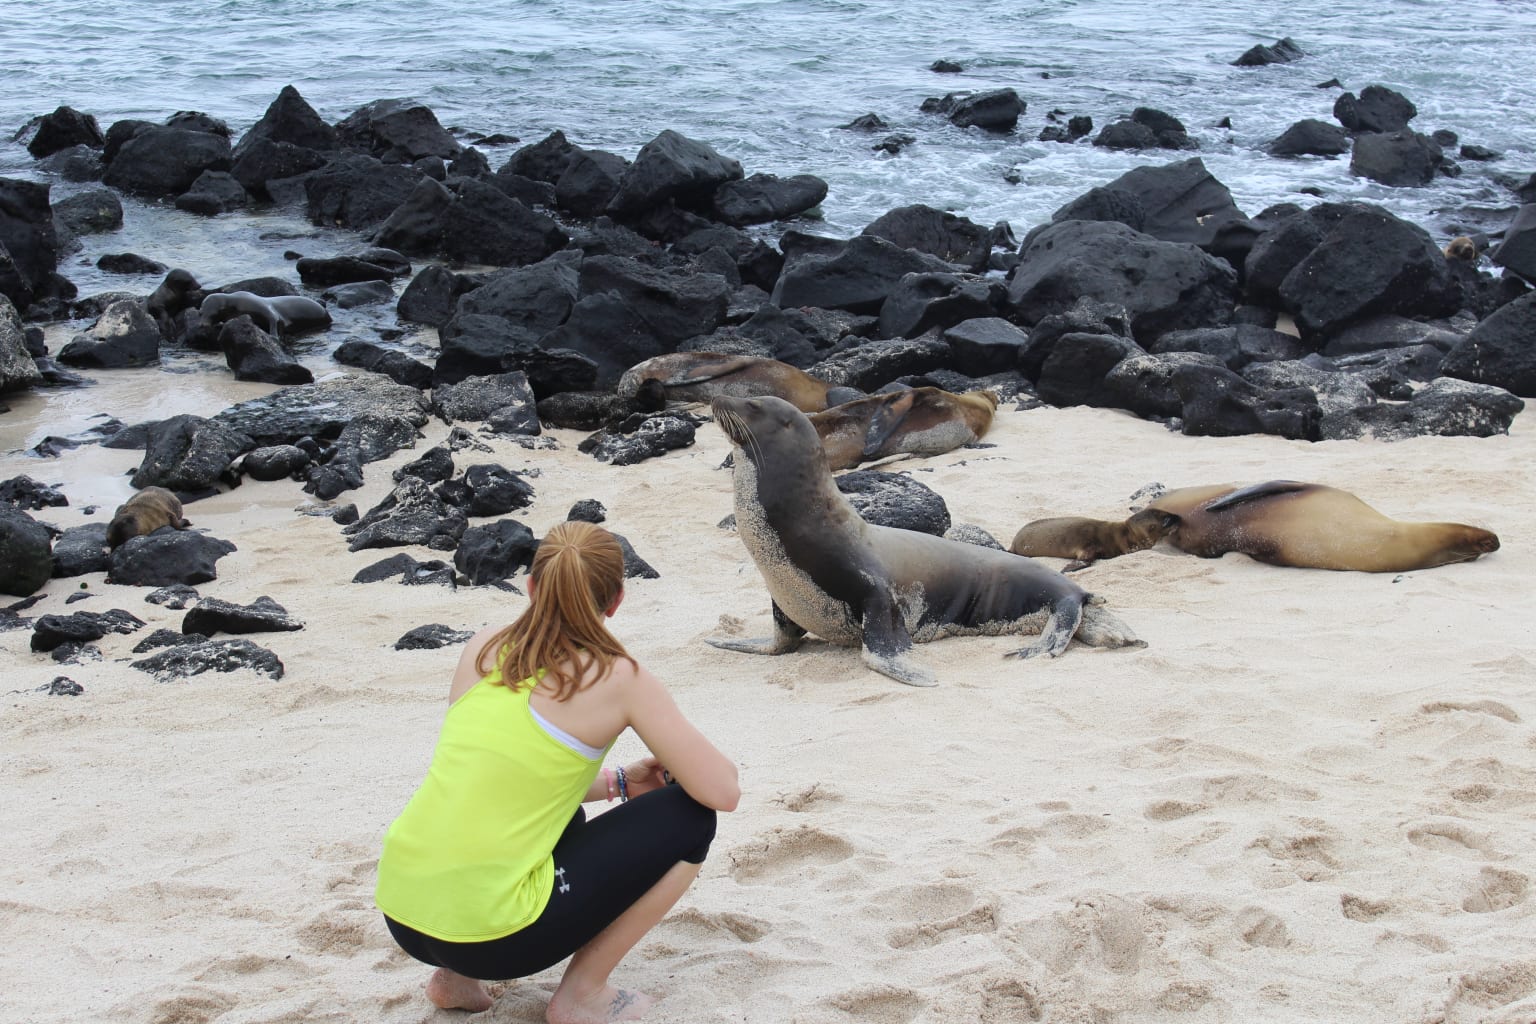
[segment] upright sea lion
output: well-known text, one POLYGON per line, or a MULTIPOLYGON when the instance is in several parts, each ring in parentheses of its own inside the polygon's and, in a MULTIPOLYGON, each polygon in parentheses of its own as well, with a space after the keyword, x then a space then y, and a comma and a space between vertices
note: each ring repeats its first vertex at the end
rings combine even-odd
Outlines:
POLYGON ((656 381, 663 389, 668 400, 707 402, 717 396, 777 396, 805 412, 819 412, 834 404, 863 396, 856 389, 834 386, 786 363, 759 357, 708 352, 676 352, 653 357, 630 368, 620 379, 616 392, 622 399, 633 400, 647 381, 656 381))
POLYGON ((1097 560, 1113 558, 1152 547, 1178 525, 1180 517, 1170 512, 1148 507, 1121 521, 1111 521, 1081 517, 1060 517, 1037 520, 1020 527, 1009 549, 1017 555, 1067 558, 1074 561, 1062 570, 1072 572, 1097 560))
POLYGON ((823 442, 830 470, 837 471, 895 454, 937 455, 980 440, 990 427, 998 402, 996 393, 988 390, 957 394, 934 387, 920 387, 874 395, 838 405, 808 416, 823 442))
POLYGON ((169 334, 169 325, 179 313, 195 304, 200 295, 200 287, 195 277, 187 270, 178 268, 171 270, 146 300, 146 310, 161 328, 162 334, 169 334))
POLYGON ((911 645, 953 635, 1041 634, 1041 642, 1009 653, 1009 657, 1059 656, 1073 638, 1100 647, 1144 646, 1124 624, 1064 576, 1008 552, 865 522, 836 487, 817 433, 806 416, 782 399, 717 397, 711 405, 717 421, 733 443, 736 523, 739 535, 767 583, 772 601, 774 636, 762 639, 710 638, 714 646, 747 653, 780 654, 796 650, 808 631, 837 644, 862 645, 864 664, 900 682, 920 686, 934 685, 934 675, 909 655, 911 645))
POLYGON ((116 510, 107 530, 107 545, 112 551, 131 538, 149 534, 166 525, 183 530, 191 524, 182 515, 182 504, 173 492, 158 486, 147 486, 133 495, 116 510))
POLYGON ((274 337, 282 339, 308 331, 327 328, 333 322, 324 304, 303 296, 285 296, 263 297, 250 292, 239 291, 228 293, 213 293, 204 299, 199 310, 201 319, 208 324, 217 324, 243 314, 248 315, 274 337))
POLYGON ((1499 538, 1488 530, 1456 523, 1398 521, 1387 517, 1349 492, 1318 484, 1279 480, 1239 488, 1231 484, 1177 489, 1156 498, 1147 508, 1175 514, 1181 520, 1167 537, 1176 548, 1204 557, 1216 557, 1233 550, 1273 565, 1374 572, 1403 572, 1472 560, 1499 549, 1499 538))

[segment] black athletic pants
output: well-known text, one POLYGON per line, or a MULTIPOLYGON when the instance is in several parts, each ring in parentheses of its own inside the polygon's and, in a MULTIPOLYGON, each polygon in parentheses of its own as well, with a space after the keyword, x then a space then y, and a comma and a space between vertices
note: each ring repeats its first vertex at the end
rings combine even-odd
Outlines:
POLYGON ((418 932, 385 916, 390 931, 403 950, 419 961, 477 979, 496 980, 524 977, 553 966, 586 944, 637 901, 679 862, 703 863, 716 830, 716 812, 696 802, 678 785, 669 785, 629 800, 588 821, 583 808, 578 809, 552 852, 556 874, 549 902, 538 920, 511 935, 483 942, 461 943, 443 941, 418 932))

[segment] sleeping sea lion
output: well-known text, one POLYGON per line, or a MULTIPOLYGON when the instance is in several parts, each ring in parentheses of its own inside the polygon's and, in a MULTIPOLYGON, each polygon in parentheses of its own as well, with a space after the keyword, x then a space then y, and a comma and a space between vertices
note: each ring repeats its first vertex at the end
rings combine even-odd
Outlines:
POLYGON ((1385 516, 1349 492, 1318 484, 1279 480, 1240 488, 1230 484, 1170 490, 1150 503, 1147 508, 1176 514, 1180 520, 1167 539, 1181 550, 1204 557, 1216 557, 1234 550, 1273 565, 1374 572, 1402 572, 1473 560, 1500 547, 1497 535, 1484 529, 1456 523, 1398 521, 1385 516))
POLYGON ((653 357, 630 368, 620 379, 616 392, 623 399, 633 401, 647 381, 659 382, 668 400, 706 402, 717 396, 777 396, 805 412, 819 412, 838 402, 863 397, 856 389, 834 386, 786 363, 759 357, 708 352, 676 352, 653 357))
POLYGON ((184 529, 191 524, 182 516, 182 504, 173 492, 158 486, 148 486, 137 492, 118 508, 108 526, 107 541, 109 549, 114 550, 132 537, 147 535, 162 527, 169 525, 177 529, 184 529))
POLYGON ((263 297, 250 292, 238 291, 229 293, 213 293, 204 298, 198 312, 204 324, 215 325, 245 314, 275 338, 282 339, 308 331, 327 328, 333 322, 324 304, 303 296, 283 296, 263 297))
POLYGON ((1075 571, 1093 562, 1151 548, 1179 524, 1179 516, 1164 510, 1149 508, 1137 512, 1121 522, 1079 517, 1060 517, 1037 520, 1020 527, 1009 549, 1017 555, 1066 558, 1074 560, 1062 571, 1075 571))
POLYGON ((988 390, 957 394, 934 387, 920 387, 874 395, 847 402, 808 416, 823 442, 830 470, 837 471, 895 454, 937 455, 977 441, 989 430, 998 402, 996 393, 988 390))
POLYGON ((1144 646, 1128 628, 1086 592, 1059 574, 1009 552, 865 522, 835 485, 818 435, 807 417, 787 401, 772 397, 749 398, 719 397, 711 403, 715 418, 734 445, 735 518, 739 535, 767 583, 772 601, 774 636, 762 639, 710 638, 714 646, 747 653, 780 654, 795 650, 808 632, 835 643, 862 646, 864 664, 904 684, 934 685, 933 674, 910 656, 910 645, 954 635, 1041 634, 1040 642, 1008 653, 1010 657, 1059 656, 1073 638, 1100 647, 1144 646))

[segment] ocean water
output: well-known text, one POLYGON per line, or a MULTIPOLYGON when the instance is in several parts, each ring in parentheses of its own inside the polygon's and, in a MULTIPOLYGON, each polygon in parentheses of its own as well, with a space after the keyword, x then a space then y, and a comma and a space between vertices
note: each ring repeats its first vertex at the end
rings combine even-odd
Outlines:
MULTIPOLYGON (((1513 0, 1258 3, 1253 0, 1191 0, 1175 6, 1128 0, 988 0, 964 5, 925 0, 520 0, 487 4, 448 0, 168 0, 134 5, 87 0, 8 2, 0 26, 0 175, 42 178, 14 135, 30 119, 65 103, 95 115, 104 129, 120 118, 161 119, 178 110, 205 110, 243 133, 287 83, 333 123, 374 98, 409 96, 429 104, 450 128, 537 140, 558 127, 575 143, 627 156, 668 127, 710 144, 752 172, 820 174, 831 187, 812 230, 847 237, 892 207, 921 202, 988 224, 1007 220, 1019 236, 1077 195, 1138 165, 1186 158, 1186 152, 1125 153, 1034 141, 1052 111, 1092 116, 1096 129, 1145 104, 1178 116, 1200 144, 1200 156, 1250 215, 1280 201, 1317 202, 1301 189, 1380 203, 1444 239, 1466 228, 1495 229, 1508 221, 1516 201, 1505 182, 1536 172, 1536 121, 1530 117, 1530 69, 1536 66, 1536 7, 1513 0), (1329 119, 1339 89, 1316 86, 1335 77, 1355 93, 1373 83, 1397 89, 1417 103, 1417 130, 1446 129, 1505 155, 1422 188, 1394 189, 1350 176, 1347 159, 1276 160, 1263 145, 1300 118, 1329 119), (1015 134, 961 130, 917 109, 926 96, 1012 86, 1029 104, 1015 134), (895 157, 872 150, 876 137, 838 127, 871 111, 919 141, 895 157), (1292 37, 1308 55, 1295 64, 1243 69, 1229 64, 1249 46, 1292 37), (939 57, 964 65, 958 76, 929 70, 939 57)), ((206 219, 127 199, 124 230, 90 239, 60 267, 87 295, 116 288, 147 292, 157 280, 104 275, 93 266, 99 252, 137 251, 215 282, 264 273, 292 274, 285 248, 326 256, 356 240, 309 226, 299 210, 265 210, 206 219)), ((516 147, 486 149, 495 167, 516 147)), ((55 198, 87 186, 59 182, 55 198)))

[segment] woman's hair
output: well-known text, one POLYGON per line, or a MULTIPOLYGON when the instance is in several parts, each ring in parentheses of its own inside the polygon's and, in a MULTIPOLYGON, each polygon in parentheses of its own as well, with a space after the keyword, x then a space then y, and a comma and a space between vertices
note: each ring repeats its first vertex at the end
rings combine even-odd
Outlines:
POLYGON ((493 665, 500 669, 502 683, 516 689, 533 679, 541 668, 545 670, 544 681, 553 685, 555 700, 563 700, 606 675, 618 658, 635 661, 605 626, 606 613, 623 589, 624 553, 612 533, 584 521, 567 521, 554 526, 540 544, 530 568, 530 605, 516 621, 490 638, 477 656, 477 666, 484 673, 493 665))

